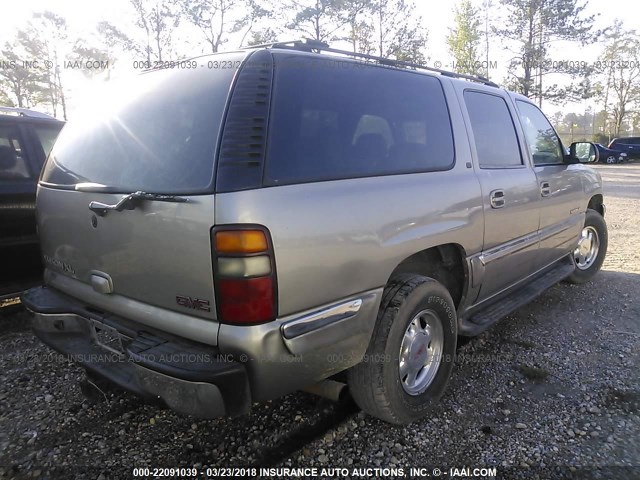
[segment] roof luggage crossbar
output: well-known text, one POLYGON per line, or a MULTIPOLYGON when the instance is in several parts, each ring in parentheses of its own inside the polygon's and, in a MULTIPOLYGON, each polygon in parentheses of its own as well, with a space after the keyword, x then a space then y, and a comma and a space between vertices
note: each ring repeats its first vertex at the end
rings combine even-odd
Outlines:
POLYGON ((325 42, 306 38, 299 40, 266 43, 247 47, 247 49, 262 48, 292 48, 298 50, 308 51, 325 52, 364 59, 388 66, 404 67, 429 71, 453 78, 459 78, 481 83, 493 87, 500 88, 497 84, 484 77, 458 73, 407 61, 390 59, 373 55, 332 48, 325 42))

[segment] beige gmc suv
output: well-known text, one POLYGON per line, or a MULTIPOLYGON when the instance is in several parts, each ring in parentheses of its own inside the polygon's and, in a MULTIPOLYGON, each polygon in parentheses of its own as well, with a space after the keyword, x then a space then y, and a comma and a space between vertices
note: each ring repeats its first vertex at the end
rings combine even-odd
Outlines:
POLYGON ((178 412, 208 418, 246 413, 254 402, 262 402, 299 389, 346 386, 363 411, 393 423, 408 423, 425 415, 444 390, 453 365, 458 337, 476 335, 561 280, 584 283, 599 271, 608 246, 600 175, 584 164, 598 160, 592 143, 572 144, 569 156, 548 120, 532 102, 484 79, 333 49, 325 44, 308 41, 274 44, 184 61, 182 68, 154 70, 100 98, 100 103, 65 126, 46 164, 38 187, 37 214, 47 285, 27 292, 22 301, 35 315, 32 327, 44 343, 78 361, 93 379, 105 379, 149 399, 159 399, 178 412))

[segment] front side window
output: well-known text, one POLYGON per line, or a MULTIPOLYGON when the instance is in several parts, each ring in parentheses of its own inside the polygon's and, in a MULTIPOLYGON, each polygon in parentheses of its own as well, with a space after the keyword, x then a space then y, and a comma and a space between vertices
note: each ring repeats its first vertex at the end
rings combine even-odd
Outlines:
POLYGON ((276 70, 269 128, 269 137, 264 185, 279 185, 351 178, 444 170, 451 168, 454 162, 453 138, 448 110, 440 81, 435 77, 364 64, 309 58, 302 67, 297 56, 276 56, 276 70))
POLYGON ((564 160, 563 149, 556 133, 550 123, 541 111, 535 106, 529 103, 521 101, 516 101, 527 144, 535 165, 563 164, 564 160))
POLYGON ((0 181, 7 181, 23 179, 28 179, 30 175, 20 137, 18 130, 15 126, 0 126, 0 181))
POLYGON ((523 164, 518 140, 512 118, 505 100, 501 97, 491 94, 474 91, 465 91, 464 98, 469 116, 475 142, 478 159, 481 168, 502 168, 517 167, 523 164))

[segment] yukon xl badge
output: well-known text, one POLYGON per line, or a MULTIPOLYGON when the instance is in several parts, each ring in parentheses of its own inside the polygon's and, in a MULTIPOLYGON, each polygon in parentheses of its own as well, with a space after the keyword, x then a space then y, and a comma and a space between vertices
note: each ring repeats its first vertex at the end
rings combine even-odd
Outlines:
POLYGON ((210 310, 210 302, 207 300, 192 298, 188 296, 177 295, 176 300, 177 304, 183 307, 198 310, 209 312, 210 310))
POLYGON ((72 265, 55 258, 53 258, 45 254, 43 257, 46 264, 59 269, 66 273, 71 273, 69 274, 75 275, 75 270, 72 265))

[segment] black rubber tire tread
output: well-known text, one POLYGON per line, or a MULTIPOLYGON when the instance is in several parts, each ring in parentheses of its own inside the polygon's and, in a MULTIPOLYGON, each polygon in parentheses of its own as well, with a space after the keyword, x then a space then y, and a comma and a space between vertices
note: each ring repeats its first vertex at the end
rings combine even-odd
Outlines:
MULTIPOLYGON (((364 361, 353 367, 347 373, 347 380, 351 394, 360 408, 367 413, 390 423, 401 425, 410 423, 424 416, 429 410, 431 404, 439 399, 444 392, 454 361, 457 337, 457 326, 454 303, 445 287, 431 278, 413 274, 401 274, 390 280, 384 292, 374 331, 364 361), (393 328, 401 330, 403 335, 408 322, 407 313, 412 314, 421 304, 434 296, 441 298, 446 304, 450 314, 449 328, 443 324, 445 339, 442 363, 434 381, 424 393, 414 397, 407 395, 400 385, 389 385, 389 368, 397 368, 397 358, 393 357, 389 363, 381 359, 387 351, 389 338, 393 328), (420 295, 420 291, 430 293, 423 300, 418 297, 411 299, 417 307, 408 312, 402 309, 407 304, 410 297, 420 295), (405 402, 398 401, 399 396, 409 398, 413 404, 408 408, 405 402)), ((400 344, 391 347, 399 352, 400 344)))
POLYGON ((583 284, 589 281, 598 273, 602 266, 605 258, 608 246, 608 232, 605 220, 601 214, 595 210, 588 209, 586 213, 584 226, 594 226, 598 232, 600 243, 600 247, 597 259, 587 270, 579 270, 577 267, 572 275, 567 278, 567 282, 575 284, 583 284))

